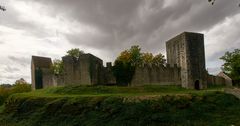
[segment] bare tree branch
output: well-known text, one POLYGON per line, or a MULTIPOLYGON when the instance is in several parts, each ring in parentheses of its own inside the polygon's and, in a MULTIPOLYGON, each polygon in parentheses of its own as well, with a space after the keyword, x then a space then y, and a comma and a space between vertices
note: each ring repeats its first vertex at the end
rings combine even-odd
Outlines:
POLYGON ((0 5, 0 10, 5 11, 6 11, 6 8, 5 7, 0 5))

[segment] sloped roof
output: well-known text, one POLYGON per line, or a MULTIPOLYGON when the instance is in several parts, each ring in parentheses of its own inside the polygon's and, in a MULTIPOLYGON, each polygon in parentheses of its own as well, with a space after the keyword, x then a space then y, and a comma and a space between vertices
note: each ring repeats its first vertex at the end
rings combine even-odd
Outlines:
POLYGON ((221 73, 217 74, 217 76, 222 77, 228 80, 232 80, 230 77, 223 72, 219 72, 221 73))
POLYGON ((36 56, 32 56, 32 63, 33 63, 35 67, 48 68, 50 68, 52 64, 51 58, 45 57, 36 56))

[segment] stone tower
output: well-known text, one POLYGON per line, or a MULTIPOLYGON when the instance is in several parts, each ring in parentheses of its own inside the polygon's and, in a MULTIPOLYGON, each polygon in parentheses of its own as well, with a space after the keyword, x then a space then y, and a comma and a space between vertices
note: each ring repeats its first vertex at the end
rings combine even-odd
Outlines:
POLYGON ((204 43, 204 35, 199 33, 184 32, 166 42, 167 52, 167 63, 171 65, 172 66, 174 66, 174 64, 178 64, 176 65, 181 68, 181 83, 182 87, 192 89, 199 89, 206 88, 207 85, 206 78, 205 58, 204 43))

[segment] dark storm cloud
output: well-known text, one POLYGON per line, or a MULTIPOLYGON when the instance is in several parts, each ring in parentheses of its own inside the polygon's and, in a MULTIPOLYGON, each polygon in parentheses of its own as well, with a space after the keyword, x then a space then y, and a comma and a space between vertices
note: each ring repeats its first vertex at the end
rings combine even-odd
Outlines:
POLYGON ((191 0, 186 0, 176 1, 170 6, 164 8, 164 0, 99 0, 53 0, 41 0, 40 2, 45 5, 54 7, 57 13, 63 13, 67 15, 66 18, 72 19, 84 24, 95 28, 99 30, 101 35, 88 33, 80 35, 78 34, 66 34, 67 39, 74 45, 83 45, 98 49, 117 50, 128 47, 133 44, 138 44, 142 46, 147 50, 154 51, 161 50, 165 50, 165 41, 179 33, 185 31, 191 31, 198 32, 212 28, 216 24, 222 22, 225 18, 240 12, 239 9, 236 5, 238 3, 233 1, 219 0, 217 1, 214 6, 210 5, 207 1, 203 0, 199 1, 191 0))
POLYGON ((30 58, 22 57, 8 56, 9 59, 14 62, 24 67, 30 64, 30 60, 31 62, 30 58))
MULTIPOLYGON (((28 31, 24 34, 31 36, 35 36, 40 38, 43 37, 49 36, 49 35, 46 30, 43 26, 35 23, 31 21, 25 20, 27 19, 22 19, 21 14, 20 12, 9 3, 6 3, 7 11, 6 11, 2 14, 0 14, 0 25, 4 25, 4 26, 12 28, 17 30, 28 31)), ((31 2, 37 2, 33 0, 32 0, 26 1, 31 2)), ((30 20, 33 17, 29 17, 30 20)), ((21 8, 21 6, 18 7, 21 8)), ((25 8, 23 7, 22 7, 23 9, 25 8)), ((41 8, 44 9, 46 8, 41 8)))

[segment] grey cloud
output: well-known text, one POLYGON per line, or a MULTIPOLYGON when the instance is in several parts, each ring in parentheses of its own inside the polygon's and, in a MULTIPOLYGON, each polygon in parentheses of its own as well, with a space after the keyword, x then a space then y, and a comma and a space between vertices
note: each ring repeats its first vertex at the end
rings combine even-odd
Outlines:
POLYGON ((12 72, 16 72, 20 71, 20 69, 12 66, 7 66, 4 70, 4 71, 12 73, 12 72))
POLYGON ((57 0, 59 1, 51 0, 40 0, 41 3, 49 6, 53 6, 58 13, 64 13, 67 18, 78 21, 79 22, 96 28, 100 30, 104 36, 93 35, 89 34, 80 35, 76 34, 66 35, 71 44, 78 45, 85 45, 94 48, 112 50, 112 49, 117 50, 128 47, 133 44, 143 45, 148 50, 156 52, 158 50, 165 50, 165 41, 171 37, 183 31, 193 31, 198 32, 204 30, 208 30, 216 24, 222 21, 227 17, 239 13, 239 9, 234 1, 218 0, 216 4, 212 6, 206 1, 200 1, 186 0, 178 1, 172 6, 164 8, 163 9, 164 1, 154 0, 104 0, 99 1, 97 0, 57 0))
POLYGON ((25 67, 26 66, 30 64, 30 58, 22 57, 8 56, 9 59, 15 62, 20 65, 25 67))
MULTIPOLYGON (((10 74, 8 75, 0 75, 0 78, 4 78, 6 82, 13 82, 18 79, 23 78, 27 80, 29 80, 29 76, 24 76, 17 74, 10 74)), ((0 81, 1 81, 1 80, 0 79, 0 81)))
MULTIPOLYGON (((40 25, 33 22, 25 21, 27 20, 22 20, 18 11, 11 5, 7 2, 6 4, 7 8, 8 8, 6 12, 0 15, 0 25, 4 25, 4 26, 12 28, 17 30, 21 30, 28 31, 24 34, 27 36, 35 36, 41 38, 48 36, 50 36, 49 35, 45 29, 40 25)), ((32 2, 35 2, 31 0, 29 0, 32 2)), ((29 18, 31 18, 30 16, 29 18)))
POLYGON ((220 71, 221 69, 218 67, 210 67, 212 68, 207 68, 207 70, 208 72, 214 74, 212 75, 217 75, 220 71))

